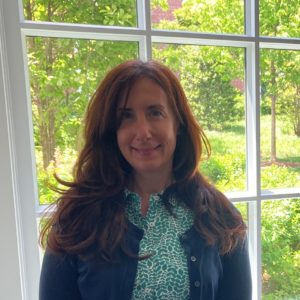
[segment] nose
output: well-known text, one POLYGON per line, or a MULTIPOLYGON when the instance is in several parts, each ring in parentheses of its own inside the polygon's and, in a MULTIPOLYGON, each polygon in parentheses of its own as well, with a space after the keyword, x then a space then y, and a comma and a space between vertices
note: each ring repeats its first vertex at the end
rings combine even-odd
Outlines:
POLYGON ((139 118, 136 123, 136 133, 135 137, 137 141, 145 141, 149 140, 152 136, 152 130, 151 125, 147 119, 145 118, 139 118))

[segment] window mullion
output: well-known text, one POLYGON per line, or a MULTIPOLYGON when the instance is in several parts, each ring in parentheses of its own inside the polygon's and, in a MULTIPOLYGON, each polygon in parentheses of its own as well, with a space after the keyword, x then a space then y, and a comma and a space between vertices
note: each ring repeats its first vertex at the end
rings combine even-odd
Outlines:
POLYGON ((249 251, 251 268, 252 278, 252 300, 260 300, 262 296, 261 271, 261 240, 260 242, 261 236, 260 232, 261 230, 261 216, 260 218, 261 212, 261 201, 252 201, 254 202, 249 202, 248 207, 248 229, 249 251))
POLYGON ((143 0, 141 1, 137 1, 138 23, 139 28, 145 30, 145 34, 142 40, 140 41, 139 46, 139 53, 140 59, 144 60, 144 61, 148 60, 152 58, 152 45, 151 38, 152 34, 151 27, 151 9, 150 0, 143 0))
POLYGON ((249 237, 250 243, 253 253, 252 259, 253 280, 254 292, 258 294, 252 299, 260 299, 261 288, 260 275, 260 269, 261 265, 260 258, 261 247, 260 236, 261 223, 260 218, 260 197, 261 193, 260 180, 260 122, 259 91, 259 50, 258 43, 253 43, 252 45, 246 48, 246 126, 246 137, 247 141, 246 145, 247 159, 247 189, 249 194, 257 198, 255 201, 249 203, 249 237))
POLYGON ((245 31, 246 35, 256 37, 260 36, 259 35, 259 0, 245 0, 244 5, 245 3, 245 31))

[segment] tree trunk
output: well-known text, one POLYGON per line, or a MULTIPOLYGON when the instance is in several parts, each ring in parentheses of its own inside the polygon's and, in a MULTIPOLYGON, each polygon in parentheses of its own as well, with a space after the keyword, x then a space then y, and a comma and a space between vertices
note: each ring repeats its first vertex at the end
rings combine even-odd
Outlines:
MULTIPOLYGON (((51 102, 51 99, 42 99, 38 98, 39 92, 35 89, 34 93, 37 97, 34 98, 34 103, 37 105, 38 115, 36 119, 36 125, 38 126, 41 149, 42 150, 43 166, 44 170, 46 170, 52 160, 55 164, 55 146, 56 142, 55 135, 55 110, 50 108, 49 107, 49 102, 51 102)), ((37 84, 35 87, 37 88, 37 84)))
MULTIPOLYGON (((46 95, 45 90, 51 89, 51 83, 41 84, 38 78, 31 78, 31 87, 33 92, 31 96, 33 104, 35 104, 37 108, 37 113, 33 116, 35 125, 38 129, 39 136, 37 139, 41 147, 43 162, 43 167, 45 171, 52 160, 55 164, 55 150, 56 140, 55 136, 56 130, 55 126, 56 120, 56 112, 57 108, 54 103, 53 98, 46 96, 41 97, 42 92, 41 89, 43 89, 43 94, 46 95)), ((42 59, 38 68, 45 70, 48 77, 52 76, 53 70, 53 64, 55 60, 55 54, 53 50, 55 47, 53 38, 44 38, 44 53, 41 57, 45 56, 43 61, 42 59)), ((34 55, 41 50, 35 43, 35 39, 30 37, 29 36, 27 43, 28 49, 28 53, 33 53, 34 55)), ((34 19, 33 8, 36 2, 32 1, 27 1, 25 8, 25 12, 27 19, 34 19)), ((50 0, 48 3, 47 10, 48 21, 52 20, 53 13, 55 8, 50 0)))
POLYGON ((272 163, 276 161, 276 108, 277 92, 275 87, 276 85, 276 70, 274 61, 272 59, 271 64, 271 80, 272 92, 270 97, 271 99, 271 155, 270 159, 272 163))
POLYGON ((300 136, 300 86, 298 85, 297 84, 296 91, 294 101, 294 132, 299 138, 300 136))

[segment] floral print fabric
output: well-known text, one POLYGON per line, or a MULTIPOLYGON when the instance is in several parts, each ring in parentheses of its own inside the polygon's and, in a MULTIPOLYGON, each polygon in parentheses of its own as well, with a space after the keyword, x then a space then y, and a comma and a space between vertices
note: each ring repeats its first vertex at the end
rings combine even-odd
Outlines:
POLYGON ((155 300, 153 299, 167 300, 171 299, 176 300, 183 300, 189 298, 189 280, 187 264, 187 258, 183 248, 180 243, 179 237, 188 229, 193 225, 193 217, 191 212, 185 207, 181 205, 174 199, 169 199, 176 216, 172 216, 166 209, 161 200, 161 193, 151 195, 149 201, 149 208, 145 217, 141 213, 141 200, 138 194, 127 191, 126 192, 127 205, 126 207, 129 220, 135 225, 144 231, 144 236, 140 243, 139 256, 152 255, 147 259, 138 262, 137 272, 132 299, 136 299, 155 300))

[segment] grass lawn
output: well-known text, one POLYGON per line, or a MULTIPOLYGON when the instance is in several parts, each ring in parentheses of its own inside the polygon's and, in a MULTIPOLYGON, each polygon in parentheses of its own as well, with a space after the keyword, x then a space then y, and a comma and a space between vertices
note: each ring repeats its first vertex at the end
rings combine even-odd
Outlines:
MULTIPOLYGON (((245 166, 246 156, 246 145, 245 126, 244 121, 239 121, 232 124, 222 131, 211 131, 205 130, 212 147, 212 156, 208 161, 204 161, 202 168, 204 173, 223 191, 227 191, 246 190, 246 184, 245 166)), ((277 154, 277 160, 275 164, 270 165, 271 142, 271 123, 270 116, 262 116, 261 121, 261 158, 262 166, 261 170, 262 184, 262 188, 276 188, 300 186, 300 138, 295 135, 290 127, 283 121, 277 120, 276 140, 277 154)))

